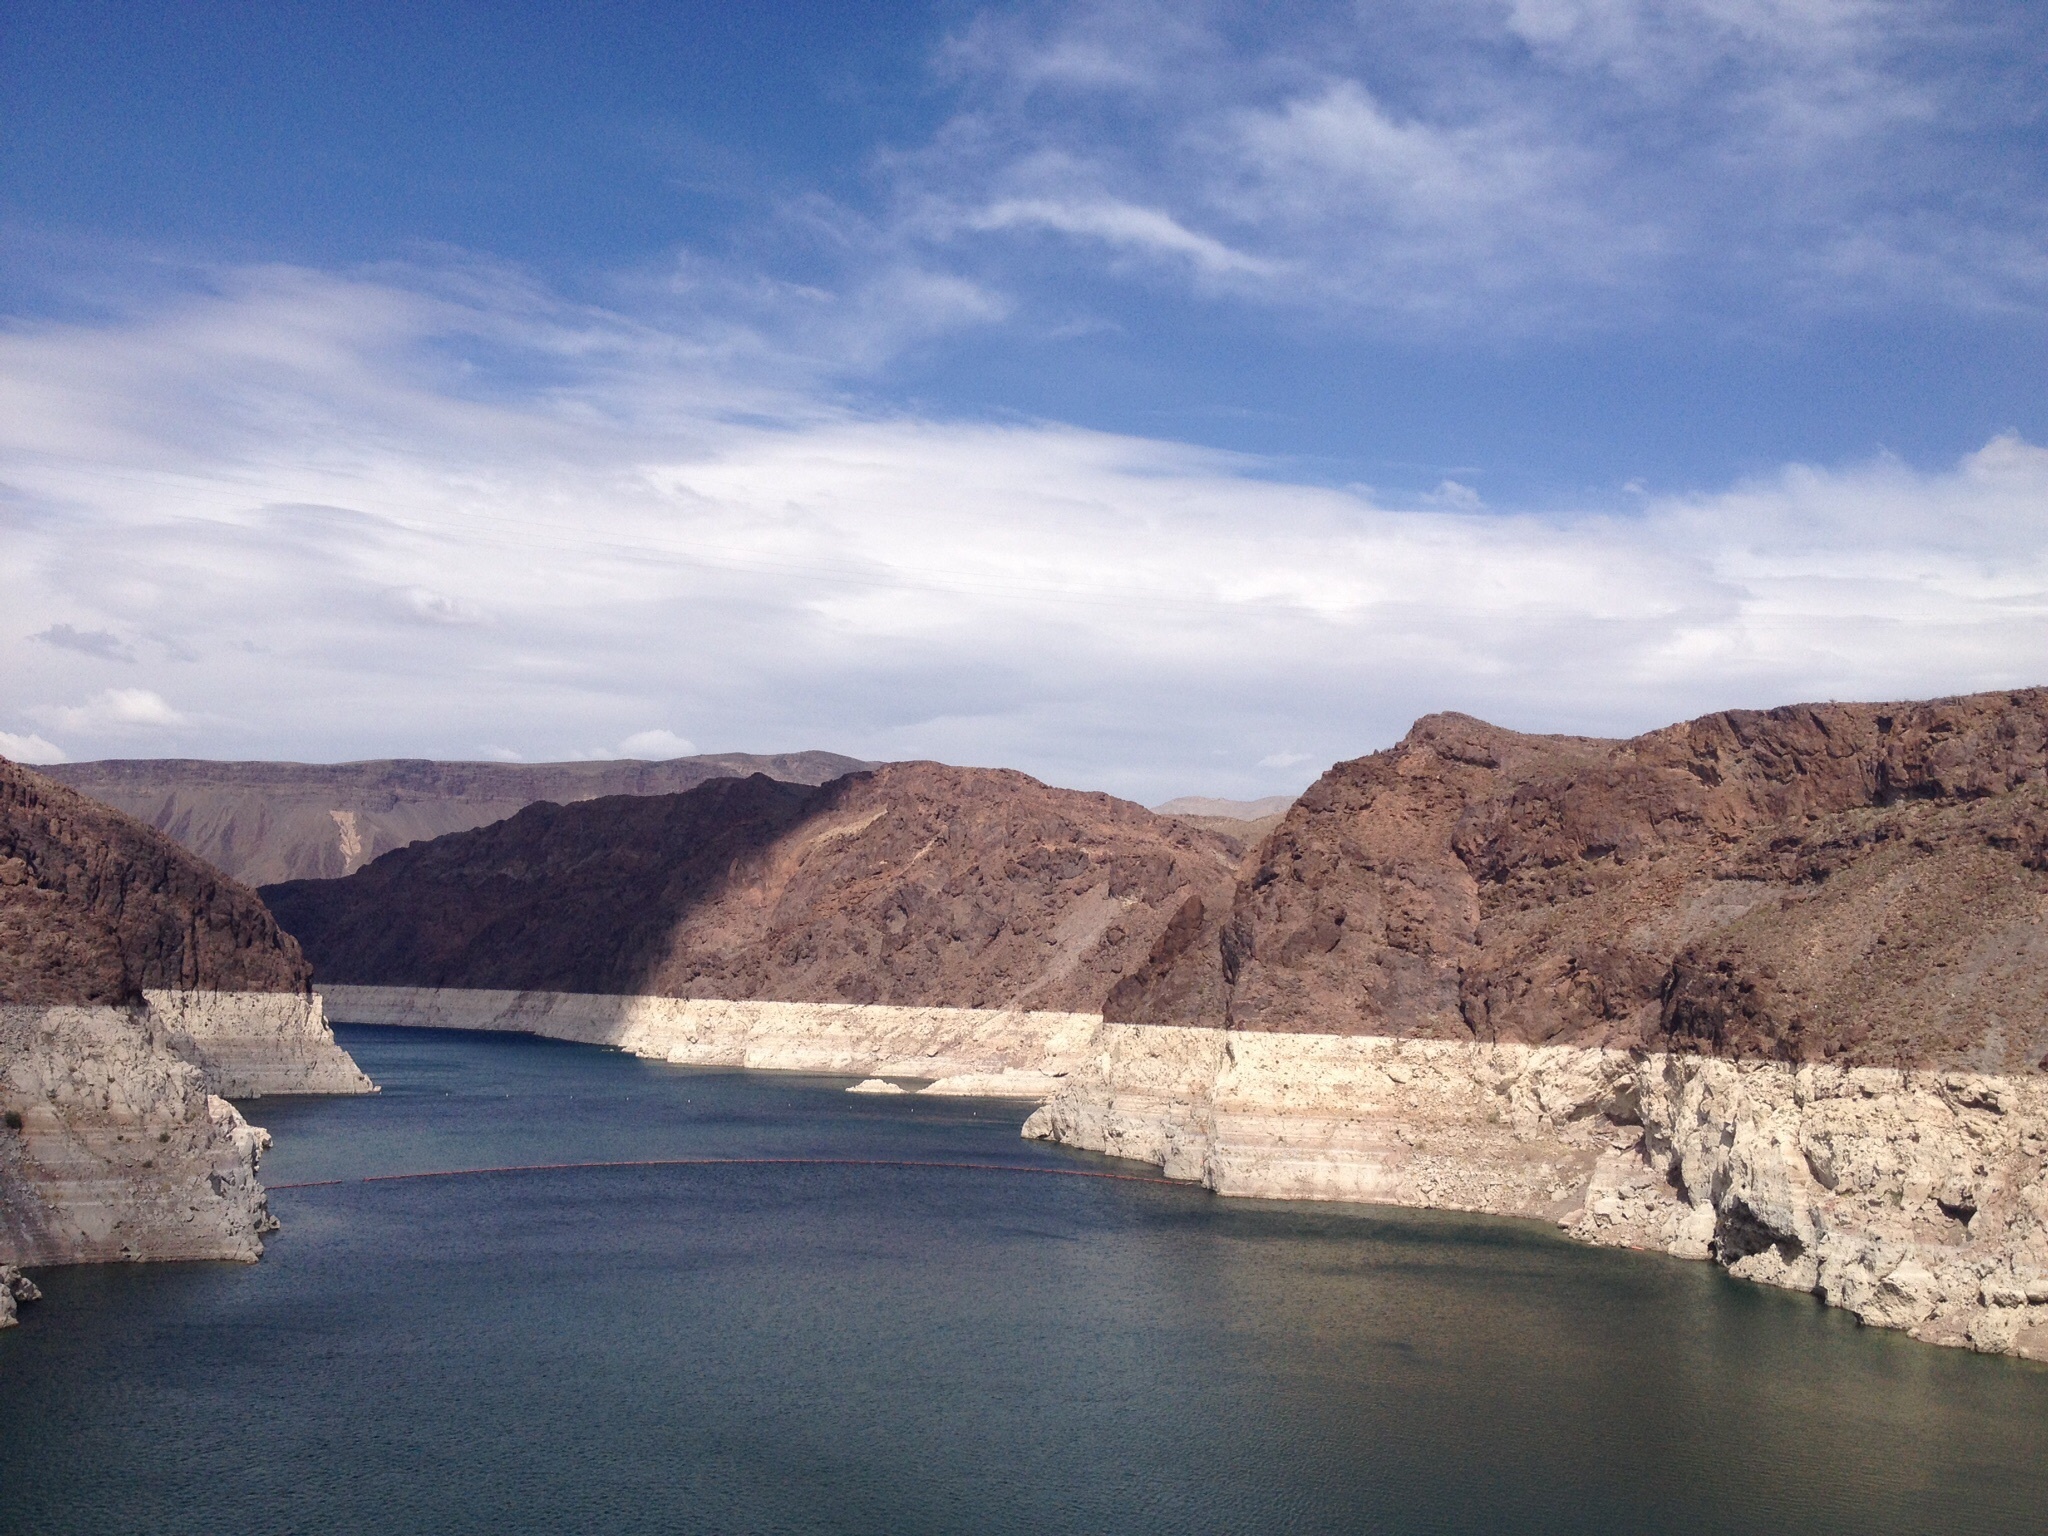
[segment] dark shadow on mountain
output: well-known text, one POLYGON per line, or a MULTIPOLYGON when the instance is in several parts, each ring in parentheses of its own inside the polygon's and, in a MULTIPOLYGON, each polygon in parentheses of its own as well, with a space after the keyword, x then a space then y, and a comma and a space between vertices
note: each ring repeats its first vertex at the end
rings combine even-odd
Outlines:
POLYGON ((346 879, 289 881, 262 887, 260 893, 285 929, 298 937, 321 982, 629 994, 644 992, 669 955, 682 917, 745 871, 786 829, 830 803, 845 779, 820 788, 753 775, 743 779, 715 779, 680 794, 610 796, 568 805, 540 802, 489 826, 395 849, 346 879))

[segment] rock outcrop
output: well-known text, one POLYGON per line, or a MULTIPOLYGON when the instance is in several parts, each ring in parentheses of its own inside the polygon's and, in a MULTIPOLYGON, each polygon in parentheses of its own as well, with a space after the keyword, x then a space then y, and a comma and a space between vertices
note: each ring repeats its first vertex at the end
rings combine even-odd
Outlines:
POLYGON ((269 1219, 255 1169, 265 1133, 248 1126, 222 1093, 368 1091, 371 1085, 334 1041, 310 989, 308 963, 255 896, 149 828, 16 765, 0 761, 0 1203, 0 1264, 43 1264, 118 1258, 256 1258, 269 1219))
POLYGON ((1106 1024, 1090 1060, 1027 1123, 1024 1134, 1145 1161, 1231 1196, 1366 1201, 1549 1219, 1580 1240, 1716 1260, 1742 1278, 1809 1293, 1874 1325, 1905 1329, 1925 1341, 2048 1359, 2048 1078, 1747 1061, 1595 1049, 1106 1024))
POLYGON ((766 755, 718 754, 649 762, 629 760, 536 764, 391 760, 322 764, 180 760, 111 760, 49 766, 43 773, 154 827, 222 871, 252 886, 294 879, 344 876, 392 848, 496 822, 537 801, 571 802, 618 794, 671 794, 714 778, 762 774, 792 782, 816 785, 868 764, 824 751, 766 755))
POLYGON ((1108 1016, 1125 1021, 1515 1043, 1556 1043, 1896 1068, 1930 1066, 2013 1073, 2035 1069, 2048 1046, 2048 691, 2031 690, 1913 704, 1812 706, 1714 715, 1623 742, 1523 735, 1454 714, 1425 718, 1397 748, 1331 768, 1266 841, 1229 903, 1205 914, 1201 932, 1156 954, 1108 995, 1108 1016))
POLYGON ((7 1118, 0 1128, 0 1262, 28 1266, 114 1260, 256 1259, 262 1251, 261 1234, 273 1226, 256 1168, 268 1135, 248 1124, 229 1101, 208 1092, 201 1070, 179 1056, 145 1008, 0 1004, 0 1102, 7 1118))
POLYGON ((814 789, 757 777, 710 782, 684 794, 534 806, 498 825, 388 854, 348 880, 282 883, 261 893, 313 958, 322 982, 1022 1010, 1097 1010, 1110 985, 1229 893, 1237 861, 1227 842, 1108 796, 1051 789, 1019 773, 916 763, 883 766, 814 789))
POLYGON ((0 1328, 16 1326, 18 1304, 39 1300, 42 1293, 35 1283, 13 1266, 0 1265, 0 1328))

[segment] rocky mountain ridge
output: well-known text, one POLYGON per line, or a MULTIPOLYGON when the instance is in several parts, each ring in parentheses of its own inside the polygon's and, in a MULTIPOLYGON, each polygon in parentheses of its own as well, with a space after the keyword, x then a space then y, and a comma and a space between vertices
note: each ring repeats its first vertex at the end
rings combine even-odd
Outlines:
POLYGON ((1016 772, 912 763, 887 765, 812 788, 755 778, 713 781, 681 795, 533 806, 500 824, 387 854, 348 879, 267 885, 262 895, 305 945, 323 981, 379 985, 524 989, 690 997, 1095 1011, 1115 980, 1142 959, 1188 900, 1223 900, 1237 863, 1233 844, 1106 795, 1052 789, 1016 772))
POLYGON ((571 802, 611 795, 674 794, 711 779, 763 773, 783 781, 817 784, 868 765, 858 760, 820 751, 783 754, 713 754, 658 761, 614 760, 537 764, 399 759, 327 764, 190 760, 110 760, 47 766, 42 773, 152 826, 236 879, 255 885, 286 880, 345 876, 389 849, 496 822, 537 801, 571 802))
POLYGON ((127 1004, 140 1002, 145 989, 307 993, 312 968, 253 891, 222 875, 149 828, 37 773, 0 759, 0 1002, 23 1004, 127 1004))
POLYGON ((2048 691, 2025 690, 1916 703, 1806 706, 1715 714, 1624 741, 1518 734, 1459 714, 1425 717, 1396 748, 1335 766, 1287 812, 1225 904, 1194 909, 1107 999, 1114 1020, 1268 1030, 1666 1050, 1860 1066, 1934 1065, 2031 1072, 2048 1048, 2048 691))

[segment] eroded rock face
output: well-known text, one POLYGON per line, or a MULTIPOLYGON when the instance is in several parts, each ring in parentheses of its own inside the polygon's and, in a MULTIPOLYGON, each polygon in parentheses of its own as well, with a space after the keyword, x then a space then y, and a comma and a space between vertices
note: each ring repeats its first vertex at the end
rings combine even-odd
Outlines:
POLYGON ((1903 1072, 1590 1049, 1104 1024, 1086 1062, 1027 1123, 1024 1134, 1145 1161, 1227 1195, 1388 1203, 1550 1219, 1579 1240, 1717 1261, 1742 1278, 1809 1293, 1876 1326, 1904 1329, 1925 1341, 2048 1359, 2048 1079, 1961 1072, 1903 1072))
POLYGON ((0 1203, 0 1264, 42 1264, 103 1259, 256 1258, 269 1218, 255 1168, 265 1133, 248 1126, 220 1092, 363 1092, 371 1086, 335 1042, 309 989, 310 967, 255 895, 141 824, 13 764, 0 762, 0 1203))
POLYGON ((178 1056, 144 1007, 0 1005, 0 1098, 8 1117, 0 1129, 0 1264, 35 1265, 114 1260, 213 1259, 254 1260, 262 1252, 261 1234, 273 1226, 256 1170, 267 1134, 248 1125, 228 1101, 208 1092, 202 1070, 178 1056))
POLYGON ((0 1265, 0 1328, 16 1326, 18 1304, 39 1300, 42 1296, 39 1287, 16 1268, 8 1265, 0 1265))
POLYGON ((51 766, 44 773, 161 831, 227 874, 252 886, 295 879, 343 877, 389 849, 496 822, 537 801, 571 802, 609 795, 675 794, 711 779, 759 774, 813 785, 869 765, 829 752, 772 754, 716 754, 652 762, 624 760, 550 764, 516 764, 389 760, 328 764, 170 760, 115 760, 51 766))
POLYGON ((710 782, 683 795, 534 806, 498 825, 388 854, 348 880, 271 885, 262 892, 315 959, 322 982, 687 997, 1093 1011, 1119 978, 1229 891, 1236 862, 1229 842, 1108 796, 1051 789, 1019 773, 918 763, 891 765, 812 788, 756 778, 710 782))
POLYGON ((1905 705, 1829 705, 1719 714, 1626 741, 1520 735, 1457 714, 1424 718, 1397 748, 1336 766, 1296 804, 1258 852, 1228 905, 1203 912, 1200 932, 1167 945, 1109 995, 1108 1015, 1129 1021, 1498 1042, 1567 1043, 1838 1064, 2033 1070, 2048 1045, 2048 691, 2031 690, 1905 705))
POLYGON ((0 759, 0 1002, 22 1004, 139 1004, 144 989, 300 993, 309 991, 311 968, 256 895, 137 821, 19 766, 0 759))

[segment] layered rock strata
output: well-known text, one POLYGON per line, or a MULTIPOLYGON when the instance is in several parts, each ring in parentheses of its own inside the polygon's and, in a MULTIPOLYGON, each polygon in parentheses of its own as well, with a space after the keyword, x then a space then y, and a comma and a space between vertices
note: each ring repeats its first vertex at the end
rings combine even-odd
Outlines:
POLYGON ((1580 1241, 1716 1260, 1742 1278, 1797 1290, 1927 1341, 2048 1359, 2048 1083, 2037 1077, 1787 1064, 1593 1049, 1105 1025, 1091 1069, 1071 1074, 1024 1134, 1149 1162, 1227 1195, 1387 1203, 1549 1219, 1580 1241))
POLYGON ((2048 1359, 2048 1083, 2036 1077, 1717 1060, 1697 1055, 1107 1023, 1092 1015, 343 986, 327 991, 334 1017, 351 1022, 508 1030, 611 1046, 681 1064, 791 1070, 861 1077, 855 1092, 928 1084, 921 1091, 1043 1100, 1024 1134, 1145 1162, 1230 1196, 1386 1203, 1548 1219, 1579 1240, 1718 1261, 1743 1278, 1811 1293, 1875 1325, 1905 1329, 1927 1341, 2048 1359))
POLYGON ((921 1081, 931 1092, 1044 1100, 1091 1060, 1101 1023, 1099 1015, 1054 1011, 998 1010, 477 990, 333 985, 321 989, 334 1018, 351 1023, 505 1031, 614 1047, 648 1058, 684 1064, 921 1081))
POLYGON ((0 1006, 0 1103, 8 1107, 0 1135, 0 1263, 29 1266, 113 1260, 254 1259, 262 1252, 261 1234, 273 1226, 256 1170, 267 1133, 250 1126, 227 1100, 208 1092, 201 1070, 176 1055, 165 1032, 146 1009, 58 1005, 0 1006))
POLYGON ((335 1040, 318 995, 296 993, 151 990, 144 992, 144 1005, 173 1051, 198 1067, 209 1091, 228 1098, 251 1098, 272 1095, 325 1095, 375 1092, 375 1086, 335 1040))

